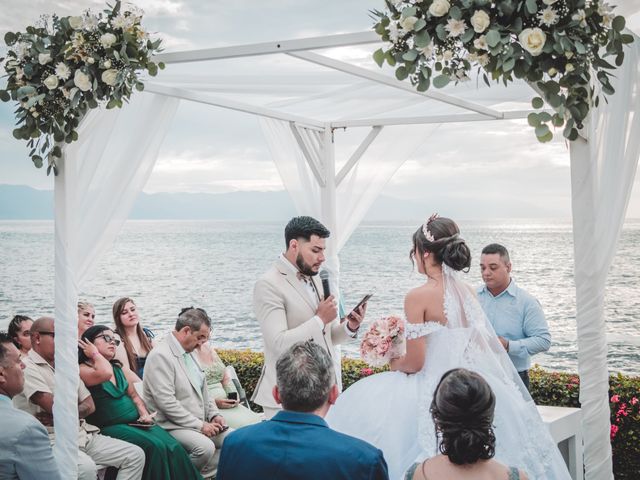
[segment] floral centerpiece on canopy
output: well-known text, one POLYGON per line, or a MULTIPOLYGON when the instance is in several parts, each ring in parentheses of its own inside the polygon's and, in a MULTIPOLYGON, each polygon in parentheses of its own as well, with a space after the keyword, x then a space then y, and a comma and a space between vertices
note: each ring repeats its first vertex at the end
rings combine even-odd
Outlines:
POLYGON ((122 106, 130 97, 134 88, 141 91, 145 88, 138 75, 145 70, 152 76, 156 75, 159 68, 165 68, 162 63, 156 64, 150 58, 160 50, 161 39, 151 40, 141 25, 142 11, 134 7, 123 8, 118 0, 115 5, 97 14, 87 11, 79 16, 60 17, 56 15, 42 18, 40 25, 27 27, 25 32, 7 32, 4 38, 9 50, 4 61, 4 69, 8 78, 5 90, 0 88, 0 101, 18 101, 16 112, 17 128, 12 131, 15 138, 28 141, 29 154, 36 167, 41 168, 45 157, 48 162, 47 172, 56 171, 55 159, 61 156, 60 142, 70 143, 78 139, 77 127, 88 110, 103 105, 108 109, 122 106))
POLYGON ((553 135, 550 127, 564 127, 564 137, 575 140, 591 107, 598 105, 600 92, 606 95, 614 94, 610 81, 610 71, 616 67, 604 58, 613 57, 615 65, 620 66, 624 58, 623 45, 633 42, 633 36, 624 32, 625 18, 613 14, 612 7, 599 0, 386 0, 387 10, 372 12, 377 19, 375 30, 391 47, 378 49, 373 56, 380 67, 385 61, 396 68, 395 73, 399 81, 408 78, 419 91, 425 91, 432 85, 440 89, 449 83, 469 80, 469 73, 476 64, 479 76, 489 85, 490 79, 507 84, 516 78, 528 81, 541 95, 532 99, 532 108, 543 109, 545 101, 556 110, 553 115, 545 111, 530 114, 528 120, 540 142, 550 141, 553 135), (599 85, 592 81, 596 77, 599 85))

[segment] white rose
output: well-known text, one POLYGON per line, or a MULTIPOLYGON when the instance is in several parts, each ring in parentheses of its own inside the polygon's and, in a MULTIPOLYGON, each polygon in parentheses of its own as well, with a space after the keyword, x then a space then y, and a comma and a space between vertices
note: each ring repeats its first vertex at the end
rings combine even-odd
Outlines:
POLYGON ((95 59, 92 57, 87 57, 86 62, 91 65, 95 63, 95 59))
POLYGON ((50 53, 40 53, 38 56, 38 61, 40 65, 44 65, 50 62, 51 61, 51 57, 50 53))
POLYGON ((107 61, 104 61, 103 66, 106 70, 107 69, 111 68, 111 62, 110 60, 105 60, 107 61))
POLYGON ((567 63, 565 67, 566 72, 571 72, 575 70, 575 68, 572 63, 567 63))
POLYGON ((527 28, 522 31, 519 36, 519 41, 523 48, 527 51, 533 56, 537 56, 541 54, 546 41, 546 36, 544 32, 539 28, 527 28))
POLYGON ((452 60, 453 56, 453 52, 449 50, 445 50, 442 56, 442 58, 444 61, 448 61, 452 60))
POLYGON ((474 47, 479 50, 489 50, 485 35, 481 35, 476 39, 474 41, 474 47))
POLYGON ((114 86, 116 84, 118 71, 115 69, 110 69, 104 71, 101 76, 102 81, 106 84, 110 86, 114 86))
POLYGON ((72 16, 68 18, 69 24, 74 30, 77 30, 82 28, 84 22, 83 21, 83 17, 79 16, 72 16))
POLYGON ((400 24, 403 29, 407 31, 411 31, 418 20, 418 18, 414 16, 410 16, 405 18, 400 21, 400 24))
POLYGON ((49 75, 43 82, 45 86, 46 86, 48 90, 54 90, 58 85, 58 78, 54 75, 49 75))
POLYGON ((483 10, 476 10, 472 17, 471 17, 470 21, 476 33, 482 33, 487 29, 490 24, 490 18, 488 14, 483 10))
POLYGON ((84 73, 80 70, 76 70, 74 76, 74 85, 84 92, 90 90, 92 86, 91 80, 89 75, 84 73))
POLYGON ((450 8, 450 4, 448 0, 434 0, 427 11, 434 17, 441 17, 447 14, 450 8))
POLYGON ((558 1, 559 0, 543 0, 543 2, 544 4, 549 6, 552 5, 558 1))
POLYGON ((117 40, 116 36, 114 34, 110 33, 106 33, 102 35, 101 35, 99 40, 102 46, 106 48, 108 48, 112 46, 117 40))

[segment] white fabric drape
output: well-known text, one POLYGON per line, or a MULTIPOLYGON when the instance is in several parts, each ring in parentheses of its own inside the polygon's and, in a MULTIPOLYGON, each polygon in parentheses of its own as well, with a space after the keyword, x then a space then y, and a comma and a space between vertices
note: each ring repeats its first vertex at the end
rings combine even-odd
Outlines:
POLYGON ((605 323, 603 306, 606 280, 623 224, 640 152, 640 40, 637 36, 635 41, 625 52, 626 58, 623 66, 616 71, 612 83, 616 91, 606 102, 601 101, 598 109, 593 111, 585 132, 587 140, 579 139, 571 143, 571 171, 578 347, 578 368, 581 381, 580 398, 583 416, 584 455, 587 480, 613 479, 612 471, 611 446, 609 439, 610 421, 608 390, 607 349, 605 323))
POLYGON ((137 196, 147 181, 157 158, 159 150, 178 105, 178 99, 138 93, 124 109, 90 111, 83 121, 79 130, 79 140, 67 146, 60 162, 60 171, 55 180, 55 307, 56 328, 55 347, 56 382, 54 410, 56 437, 54 452, 62 478, 77 478, 77 439, 78 429, 77 390, 79 379, 77 349, 77 311, 78 291, 89 276, 100 254, 110 247, 128 215, 137 196))

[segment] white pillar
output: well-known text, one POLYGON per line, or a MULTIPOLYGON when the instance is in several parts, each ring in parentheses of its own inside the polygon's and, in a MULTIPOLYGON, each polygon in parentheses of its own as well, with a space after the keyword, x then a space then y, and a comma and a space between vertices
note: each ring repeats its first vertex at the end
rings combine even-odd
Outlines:
POLYGON ((58 174, 54 181, 55 199, 55 306, 54 312, 55 324, 55 386, 53 411, 56 439, 54 447, 54 454, 62 478, 77 478, 78 439, 78 403, 77 396, 79 376, 77 345, 77 287, 74 277, 74 270, 70 265, 72 238, 81 232, 74 231, 72 220, 74 209, 79 207, 74 204, 72 195, 74 178, 72 165, 65 165, 64 148, 62 157, 58 162, 58 174))
MULTIPOLYGON (((325 124, 321 151, 322 171, 324 176, 325 184, 321 189, 321 201, 320 205, 321 217, 320 221, 330 230, 331 235, 327 242, 325 268, 330 272, 330 286, 332 294, 336 296, 336 299, 339 303, 339 285, 340 265, 337 248, 338 239, 337 222, 336 178, 335 157, 335 147, 333 133, 330 124, 325 124)), ((342 391, 341 372, 341 346, 335 345, 336 358, 334 358, 334 367, 336 372, 338 387, 342 391)))

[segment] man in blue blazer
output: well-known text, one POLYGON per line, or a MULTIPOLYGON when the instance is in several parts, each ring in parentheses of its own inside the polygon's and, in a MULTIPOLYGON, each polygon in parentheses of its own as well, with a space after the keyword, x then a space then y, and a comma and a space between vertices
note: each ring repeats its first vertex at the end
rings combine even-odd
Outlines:
POLYGON ((258 479, 291 480, 295 479, 314 480, 388 480, 387 465, 380 450, 363 441, 330 429, 323 418, 338 396, 338 390, 331 358, 323 348, 311 341, 296 343, 279 358, 276 364, 276 385, 272 391, 277 403, 282 404, 283 410, 275 415, 271 420, 242 428, 232 433, 226 438, 219 463, 217 480, 253 480, 258 479))
POLYGON ((28 480, 44 479, 51 480, 60 480, 61 478, 54 460, 48 434, 44 426, 31 415, 13 407, 11 399, 16 395, 22 392, 24 385, 23 363, 20 358, 20 353, 6 333, 0 331, 0 433, 0 479, 5 480, 19 479, 28 480))

